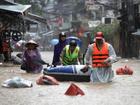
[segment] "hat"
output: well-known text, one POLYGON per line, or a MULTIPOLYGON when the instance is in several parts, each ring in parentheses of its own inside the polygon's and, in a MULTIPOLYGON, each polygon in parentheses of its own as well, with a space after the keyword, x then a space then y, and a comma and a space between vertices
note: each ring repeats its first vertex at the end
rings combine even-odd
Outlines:
POLYGON ((95 39, 103 39, 104 37, 104 36, 102 32, 97 32, 95 36, 95 39))
POLYGON ((62 32, 58 35, 61 37, 66 37, 66 36, 65 32, 62 32))
POLYGON ((31 44, 34 45, 36 46, 34 47, 36 47, 40 46, 35 42, 36 41, 30 40, 25 44, 25 47, 29 47, 27 46, 31 44))
POLYGON ((69 44, 71 46, 77 46, 77 44, 76 40, 71 40, 69 44))

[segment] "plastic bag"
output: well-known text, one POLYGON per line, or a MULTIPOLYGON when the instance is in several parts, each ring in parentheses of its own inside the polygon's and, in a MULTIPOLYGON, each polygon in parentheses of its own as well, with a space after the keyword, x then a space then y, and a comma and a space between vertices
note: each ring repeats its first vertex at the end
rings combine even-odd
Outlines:
POLYGON ((23 79, 24 78, 16 77, 11 78, 13 79, 8 79, 2 83, 2 86, 8 88, 21 88, 32 87, 33 85, 31 81, 23 79))

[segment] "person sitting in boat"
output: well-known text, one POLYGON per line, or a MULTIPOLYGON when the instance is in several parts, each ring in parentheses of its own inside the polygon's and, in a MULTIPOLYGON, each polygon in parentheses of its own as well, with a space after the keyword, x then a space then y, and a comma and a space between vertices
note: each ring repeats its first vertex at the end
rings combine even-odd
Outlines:
POLYGON ((76 41, 75 40, 71 40, 68 45, 66 45, 62 51, 61 55, 60 56, 61 64, 65 66, 68 65, 77 65, 81 63, 82 59, 82 57, 80 53, 80 47, 78 46, 76 41))

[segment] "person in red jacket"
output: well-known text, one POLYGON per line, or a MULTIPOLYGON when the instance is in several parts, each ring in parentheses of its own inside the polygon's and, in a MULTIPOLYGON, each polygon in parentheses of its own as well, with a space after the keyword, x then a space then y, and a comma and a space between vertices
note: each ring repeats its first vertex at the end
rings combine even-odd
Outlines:
POLYGON ((112 46, 112 45, 106 42, 105 41, 104 36, 102 32, 97 32, 95 36, 94 43, 89 45, 88 49, 85 56, 86 60, 86 67, 89 67, 90 72, 91 70, 91 75, 90 77, 92 82, 100 82, 104 83, 112 81, 114 74, 113 70, 112 69, 112 63, 116 62, 116 54, 113 47, 112 46))
POLYGON ((10 45, 10 41, 8 40, 4 40, 2 43, 2 50, 4 57, 4 62, 6 62, 10 61, 11 57, 11 55, 12 49, 10 45))

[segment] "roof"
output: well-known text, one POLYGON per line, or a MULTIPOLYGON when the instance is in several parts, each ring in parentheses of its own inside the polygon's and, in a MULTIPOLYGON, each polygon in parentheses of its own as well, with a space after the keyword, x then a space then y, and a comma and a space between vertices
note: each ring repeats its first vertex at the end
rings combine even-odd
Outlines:
POLYGON ((25 5, 17 4, 15 5, 0 5, 0 10, 7 11, 11 12, 22 13, 27 10, 27 9, 31 7, 31 5, 25 5))
POLYGON ((17 3, 6 1, 8 0, 0 0, 0 5, 15 5, 17 3))

